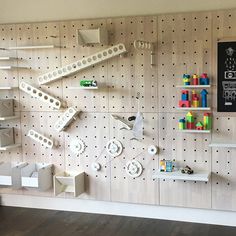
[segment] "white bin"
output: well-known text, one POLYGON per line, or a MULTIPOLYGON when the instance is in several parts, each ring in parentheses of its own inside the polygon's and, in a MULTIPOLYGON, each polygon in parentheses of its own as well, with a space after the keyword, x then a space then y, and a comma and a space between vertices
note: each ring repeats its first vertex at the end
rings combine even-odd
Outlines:
POLYGON ((36 163, 32 163, 34 164, 29 164, 23 168, 21 170, 21 177, 22 187, 28 187, 37 188, 41 191, 45 191, 51 188, 52 188, 53 181, 52 168, 52 164, 36 163))
POLYGON ((85 191, 84 180, 84 172, 65 172, 61 173, 54 175, 54 195, 58 195, 63 192, 68 192, 73 193, 75 197, 79 196, 81 194, 85 191))
POLYGON ((14 189, 18 189, 21 188, 21 170, 25 165, 26 167, 27 163, 8 163, 1 162, 0 165, 0 185, 8 186, 12 186, 14 189))

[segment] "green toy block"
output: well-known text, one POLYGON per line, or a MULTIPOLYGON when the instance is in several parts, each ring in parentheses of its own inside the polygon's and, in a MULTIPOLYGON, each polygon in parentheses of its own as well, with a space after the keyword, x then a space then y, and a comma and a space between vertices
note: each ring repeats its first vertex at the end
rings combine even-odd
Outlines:
POLYGON ((194 122, 194 118, 192 112, 188 112, 186 116, 186 121, 190 123, 194 122))

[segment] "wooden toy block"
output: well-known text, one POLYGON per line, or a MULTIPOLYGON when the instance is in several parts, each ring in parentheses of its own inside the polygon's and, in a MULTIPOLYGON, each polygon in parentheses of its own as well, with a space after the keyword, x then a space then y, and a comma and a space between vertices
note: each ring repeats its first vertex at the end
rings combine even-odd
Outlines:
POLYGON ((196 108, 199 107, 200 103, 199 104, 199 100, 193 100, 192 103, 192 107, 196 108))
POLYGON ((190 85, 190 75, 186 74, 184 74, 183 77, 183 84, 186 85, 190 85))
POLYGON ((182 130, 186 128, 186 125, 185 118, 181 119, 179 121, 179 130, 182 130))
POLYGON ((186 121, 190 123, 194 122, 194 118, 192 112, 191 111, 187 113, 186 117, 186 121))
POLYGON ((203 73, 200 78, 200 85, 209 85, 209 79, 207 73, 203 73))
POLYGON ((195 127, 194 122, 187 122, 187 129, 195 129, 195 127))
POLYGON ((203 121, 204 129, 206 130, 210 130, 212 126, 212 118, 210 113, 204 113, 203 121))
POLYGON ((191 105, 190 101, 181 101, 183 100, 179 101, 179 107, 191 107, 191 105))
POLYGON ((182 90, 181 95, 181 100, 184 101, 188 101, 189 99, 189 94, 188 90, 182 90))
POLYGON ((203 107, 207 107, 207 94, 208 94, 207 90, 203 89, 201 92, 201 106, 203 107))
POLYGON ((196 129, 199 130, 203 130, 204 126, 203 126, 202 122, 199 121, 196 125, 196 129))
POLYGON ((193 85, 198 85, 199 83, 199 79, 198 75, 194 74, 193 77, 193 85))

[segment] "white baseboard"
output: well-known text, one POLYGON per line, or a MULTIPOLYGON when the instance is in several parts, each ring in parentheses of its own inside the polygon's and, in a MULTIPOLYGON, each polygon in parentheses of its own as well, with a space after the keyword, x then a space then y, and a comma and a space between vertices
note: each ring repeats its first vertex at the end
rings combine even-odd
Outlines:
POLYGON ((236 212, 224 211, 209 210, 199 209, 185 208, 175 207, 157 206, 136 204, 132 204, 112 202, 96 201, 89 200, 71 199, 59 198, 41 197, 37 196, 2 194, 1 197, 1 201, 3 206, 25 207, 30 208, 35 208, 68 211, 81 212, 114 215, 129 216, 147 218, 170 220, 179 221, 199 223, 232 226, 236 226, 236 212))

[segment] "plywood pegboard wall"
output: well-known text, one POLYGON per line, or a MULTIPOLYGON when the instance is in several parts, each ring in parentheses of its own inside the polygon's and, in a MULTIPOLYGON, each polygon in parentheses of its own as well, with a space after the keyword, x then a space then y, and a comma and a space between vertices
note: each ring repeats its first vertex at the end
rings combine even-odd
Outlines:
MULTIPOLYGON (((61 100, 65 106, 62 110, 57 111, 17 89, 0 92, 0 98, 15 98, 15 113, 20 115, 20 120, 1 121, 0 127, 14 127, 17 144, 22 142, 22 147, 9 151, 0 151, 1 161, 12 161, 41 162, 54 164, 54 173, 72 170, 82 170, 86 173, 85 180, 85 192, 78 198, 137 203, 232 210, 236 210, 236 205, 233 200, 236 193, 234 149, 209 148, 209 144, 214 140, 222 138, 225 142, 235 140, 236 136, 235 114, 216 113, 216 46, 217 38, 236 37, 236 28, 235 24, 236 10, 226 11, 178 14, 141 17, 132 17, 40 23, 0 25, 0 49, 12 46, 39 45, 55 45, 59 47, 51 49, 21 50, 0 50, 1 56, 17 57, 17 60, 7 61, 0 61, 1 65, 9 65, 26 67, 22 69, 0 70, 0 86, 18 86, 21 81, 30 83, 61 100), (178 132, 178 119, 185 114, 176 109, 181 91, 175 87, 181 83, 182 73, 195 74, 208 73, 213 86, 210 90, 210 103, 213 108, 214 125, 212 134, 187 134, 178 132), (124 57, 117 57, 89 68, 78 73, 46 85, 39 86, 37 80, 38 76, 116 44, 124 43, 128 52, 124 57), (195 169, 212 172, 212 177, 208 183, 171 180, 152 180, 152 173, 158 169, 159 159, 174 159, 181 165, 189 165, 195 169), (137 93, 140 93, 139 110, 143 112, 144 122, 144 137, 142 141, 130 140, 132 136, 130 131, 119 129, 123 126, 109 115, 116 114, 126 119, 138 111, 137 93), (77 41, 77 29, 99 28, 106 28, 109 33, 109 45, 78 46, 77 41), (58 133, 52 127, 64 109, 71 106, 82 111, 76 121, 64 132, 58 133), (28 130, 33 128, 58 142, 58 148, 46 149, 27 137, 28 130), (150 52, 136 50, 133 44, 134 40, 143 40, 155 43, 154 66, 150 67, 150 52), (125 148, 120 156, 113 158, 106 153, 105 148, 108 141, 114 138, 120 140, 125 148), (138 160, 144 167, 142 175, 137 178, 131 178, 125 171, 126 162, 133 159, 138 160), (80 79, 93 79, 98 81, 99 90, 71 90, 70 86, 79 86, 80 79), (85 152, 78 156, 71 152, 70 141, 76 138, 82 139, 86 146, 85 152), (146 150, 151 143, 159 147, 158 155, 150 156, 146 150), (102 165, 101 171, 96 172, 91 169, 91 164, 96 161, 102 165)), ((43 196, 53 196, 52 191, 42 192, 30 189, 14 190, 10 188, 1 188, 0 193, 12 193, 31 194, 43 196)), ((59 197, 71 198, 72 194, 63 194, 59 197)))

